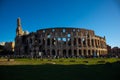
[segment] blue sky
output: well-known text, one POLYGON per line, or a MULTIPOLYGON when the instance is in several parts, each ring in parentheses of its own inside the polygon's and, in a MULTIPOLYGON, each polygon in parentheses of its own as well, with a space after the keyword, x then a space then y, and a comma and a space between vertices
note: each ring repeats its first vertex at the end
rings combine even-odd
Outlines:
POLYGON ((0 0, 0 42, 4 42, 5 41, 9 42, 10 41, 14 41, 14 40, 16 33, 15 31, 17 26, 16 25, 16 20, 19 16, 21 19, 21 21, 23 30, 26 30, 30 32, 34 32, 39 29, 45 28, 58 27, 74 27, 90 29, 94 30, 96 35, 103 36, 101 37, 106 36, 106 43, 113 47, 115 46, 119 46, 120 48, 120 0, 0 0))

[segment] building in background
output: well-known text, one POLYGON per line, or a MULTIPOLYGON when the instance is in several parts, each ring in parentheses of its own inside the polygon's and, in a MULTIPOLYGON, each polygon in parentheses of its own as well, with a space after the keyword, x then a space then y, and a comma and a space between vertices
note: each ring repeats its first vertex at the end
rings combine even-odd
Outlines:
POLYGON ((5 42, 0 42, 0 45, 3 46, 5 45, 5 42))
POLYGON ((5 50, 9 51, 14 52, 14 50, 15 42, 6 42, 4 48, 5 50))
POLYGON ((120 57, 120 48, 118 47, 113 47, 111 50, 112 55, 111 53, 111 55, 115 57, 120 57))
POLYGON ((3 44, 1 45, 0 46, 0 56, 5 55, 13 55, 14 54, 14 50, 15 42, 4 42, 4 46, 3 44))

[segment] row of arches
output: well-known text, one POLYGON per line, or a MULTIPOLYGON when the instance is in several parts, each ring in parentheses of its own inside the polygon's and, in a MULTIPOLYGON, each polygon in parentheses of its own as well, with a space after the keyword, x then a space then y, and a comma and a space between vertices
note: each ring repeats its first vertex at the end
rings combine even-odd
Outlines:
POLYGON ((53 50, 48 49, 47 50, 43 50, 43 55, 54 56, 65 56, 63 57, 68 56, 68 57, 77 56, 98 56, 102 54, 106 54, 106 51, 98 50, 89 50, 83 49, 85 50, 78 49, 80 50, 73 49, 75 50, 71 49, 67 50, 65 49, 61 50, 57 49, 59 50, 51 49, 53 50))

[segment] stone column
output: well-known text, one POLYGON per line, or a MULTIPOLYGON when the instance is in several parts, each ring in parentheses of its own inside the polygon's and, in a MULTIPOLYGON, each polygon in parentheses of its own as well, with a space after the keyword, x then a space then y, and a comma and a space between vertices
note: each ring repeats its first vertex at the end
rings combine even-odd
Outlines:
POLYGON ((73 33, 71 31, 71 45, 73 48, 73 40, 74 36, 73 38, 73 33))
POLYGON ((59 56, 57 54, 57 48, 53 49, 55 50, 55 56, 59 56))
POLYGON ((49 49, 50 57, 54 56, 52 54, 52 49, 49 49))
POLYGON ((76 45, 78 48, 78 37, 76 37, 76 45))
POLYGON ((90 55, 92 55, 92 49, 90 49, 90 55))
POLYGON ((71 49, 72 55, 73 57, 74 55, 74 49, 73 48, 71 49))
POLYGON ((83 42, 82 37, 80 37, 81 39, 81 48, 83 48, 83 42))
POLYGON ((77 56, 79 56, 79 49, 77 49, 77 56))
POLYGON ((88 49, 86 49, 86 54, 88 57, 88 49))
POLYGON ((91 37, 91 35, 89 39, 90 41, 90 48, 92 46, 91 39, 92 41, 91 37))
POLYGON ((45 33, 45 39, 44 37, 45 43, 45 47, 47 47, 47 36, 46 38, 47 35, 45 33))
POLYGON ((83 49, 82 47, 81 50, 81 55, 84 56, 83 49))
POLYGON ((86 36, 85 40, 86 44, 86 49, 88 47, 87 36, 86 36))
POLYGON ((94 38, 93 41, 94 47, 96 47, 95 40, 94 38))
POLYGON ((68 46, 68 37, 66 37, 66 49, 68 46))

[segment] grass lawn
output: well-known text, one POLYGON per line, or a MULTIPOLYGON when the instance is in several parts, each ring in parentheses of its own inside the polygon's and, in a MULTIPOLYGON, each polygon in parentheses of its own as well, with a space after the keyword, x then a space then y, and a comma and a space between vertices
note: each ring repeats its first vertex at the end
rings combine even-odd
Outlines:
POLYGON ((44 60, 36 59, 32 59, 34 60, 28 59, 14 59, 14 61, 8 61, 0 60, 0 79, 3 80, 120 80, 120 76, 119 78, 120 72, 120 62, 116 62, 116 61, 120 61, 120 59, 116 58, 96 58, 92 59, 51 59, 42 59, 44 60))

